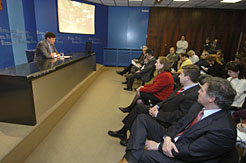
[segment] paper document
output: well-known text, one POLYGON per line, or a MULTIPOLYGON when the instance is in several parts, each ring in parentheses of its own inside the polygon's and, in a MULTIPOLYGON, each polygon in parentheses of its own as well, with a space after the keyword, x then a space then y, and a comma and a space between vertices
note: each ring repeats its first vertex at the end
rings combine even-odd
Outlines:
POLYGON ((140 66, 133 60, 132 59, 132 64, 137 67, 140 68, 140 66))
POLYGON ((65 59, 72 58, 72 56, 64 56, 65 59))

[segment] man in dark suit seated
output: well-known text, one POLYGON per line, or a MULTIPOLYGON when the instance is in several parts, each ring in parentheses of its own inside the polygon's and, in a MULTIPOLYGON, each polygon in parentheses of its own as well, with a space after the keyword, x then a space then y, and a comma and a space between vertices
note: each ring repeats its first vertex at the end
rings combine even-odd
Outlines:
POLYGON ((151 49, 147 49, 146 52, 146 56, 144 65, 141 68, 141 69, 132 74, 128 74, 126 75, 127 81, 127 88, 124 88, 124 90, 132 91, 132 86, 135 78, 140 79, 144 82, 150 81, 152 77, 153 79, 153 74, 155 70, 155 66, 156 60, 153 55, 153 51, 151 49))
POLYGON ((144 163, 155 162, 165 163, 169 162, 186 163, 216 163, 224 159, 222 158, 235 149, 236 138, 237 136, 236 129, 229 110, 228 109, 232 103, 236 94, 235 90, 233 89, 228 81, 224 79, 216 77, 205 78, 205 83, 199 91, 198 100, 191 107, 187 115, 186 115, 166 130, 165 126, 162 125, 152 118, 143 114, 138 116, 134 122, 132 128, 130 138, 128 142, 125 155, 120 163, 124 163, 129 162, 133 163, 138 162, 144 163), (143 150, 145 146, 147 150, 143 150))
POLYGON ((35 51, 34 61, 40 60, 53 58, 61 56, 58 53, 58 52, 55 47, 54 43, 55 43, 56 38, 55 34, 51 32, 47 32, 45 36, 45 39, 39 42, 36 47, 36 53, 35 51))
POLYGON ((130 130, 133 123, 135 119, 139 114, 143 113, 151 115, 153 117, 166 127, 168 127, 174 122, 178 120, 185 115, 188 111, 190 107, 197 99, 198 93, 198 89, 199 91, 200 87, 197 82, 200 75, 200 70, 198 66, 194 65, 186 65, 188 66, 184 66, 179 76, 180 80, 180 82, 184 86, 177 89, 171 94, 169 98, 159 103, 153 107, 151 109, 149 106, 141 104, 135 106, 123 120, 124 125, 120 130, 116 131, 108 131, 109 136, 117 137, 121 139, 120 144, 122 145, 126 145, 127 141, 127 131, 130 130))
MULTIPOLYGON (((148 48, 147 46, 143 46, 142 48, 142 52, 140 56, 137 58, 133 59, 134 62, 141 68, 144 63, 144 60, 146 56, 145 55, 146 51, 148 48)), ((123 74, 129 73, 134 70, 134 72, 138 70, 139 68, 135 66, 131 63, 130 65, 123 69, 125 70, 121 71, 116 71, 116 73, 120 75, 125 75, 123 74)), ((124 85, 124 82, 123 83, 124 85)))

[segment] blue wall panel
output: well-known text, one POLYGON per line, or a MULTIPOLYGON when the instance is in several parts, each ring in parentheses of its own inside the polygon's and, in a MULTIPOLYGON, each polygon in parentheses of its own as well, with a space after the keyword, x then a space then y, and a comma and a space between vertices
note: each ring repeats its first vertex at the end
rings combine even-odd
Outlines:
POLYGON ((36 25, 35 14, 34 5, 34 1, 32 0, 23 0, 23 9, 25 24, 27 44, 27 49, 35 49, 37 42, 36 25))
POLYGON ((128 11, 128 7, 109 7, 108 12, 108 46, 106 47, 113 48, 127 48, 127 34, 128 11))
POLYGON ((8 14, 7 9, 7 5, 5 0, 2 1, 3 6, 3 10, 0 11, 0 68, 7 67, 13 65, 14 65, 14 59, 12 47, 11 42, 10 32, 9 25, 8 14))
POLYGON ((142 45, 146 45, 146 39, 148 26, 148 22, 149 12, 148 8, 142 8, 134 7, 130 7, 129 10, 128 21, 127 40, 127 47, 132 49, 136 49, 141 47, 142 45))
POLYGON ((108 48, 112 48, 133 49, 140 49, 141 46, 146 44, 146 38, 148 25, 149 9, 150 8, 142 7, 109 7, 108 22, 108 48))

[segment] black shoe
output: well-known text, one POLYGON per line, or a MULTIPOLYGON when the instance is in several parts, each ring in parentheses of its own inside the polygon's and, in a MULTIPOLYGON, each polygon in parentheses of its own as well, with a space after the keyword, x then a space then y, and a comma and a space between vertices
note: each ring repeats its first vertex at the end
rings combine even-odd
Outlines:
POLYGON ((127 108, 119 107, 119 111, 120 110, 124 113, 130 112, 130 108, 127 108))
POLYGON ((126 133, 119 133, 119 131, 110 131, 109 129, 108 134, 109 135, 113 137, 117 137, 121 139, 126 139, 127 137, 126 133))
POLYGON ((124 90, 130 91, 134 90, 131 88, 124 88, 124 90))
POLYGON ((127 81, 123 82, 121 83, 123 84, 127 84, 127 81))
POLYGON ((122 76, 123 76, 123 73, 119 71, 116 71, 116 73, 122 76))
POLYGON ((121 145, 126 147, 127 145, 128 139, 126 138, 122 138, 120 142, 121 145))

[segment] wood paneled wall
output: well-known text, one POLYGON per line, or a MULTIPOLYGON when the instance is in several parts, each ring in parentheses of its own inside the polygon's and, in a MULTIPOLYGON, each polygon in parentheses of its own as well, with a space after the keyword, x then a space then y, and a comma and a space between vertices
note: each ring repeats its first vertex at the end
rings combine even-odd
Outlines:
POLYGON ((189 45, 188 49, 194 49, 199 56, 202 49, 202 46, 205 41, 206 37, 210 37, 211 42, 216 38, 220 41, 221 48, 224 53, 226 61, 232 60, 237 50, 240 34, 242 32, 246 33, 246 11, 240 10, 232 10, 210 9, 197 9, 163 8, 151 8, 150 10, 148 30, 147 45, 154 50, 155 56, 156 57, 168 54, 169 48, 173 46, 176 48, 176 43, 180 38, 181 35, 185 35, 187 42, 188 40, 189 45))

